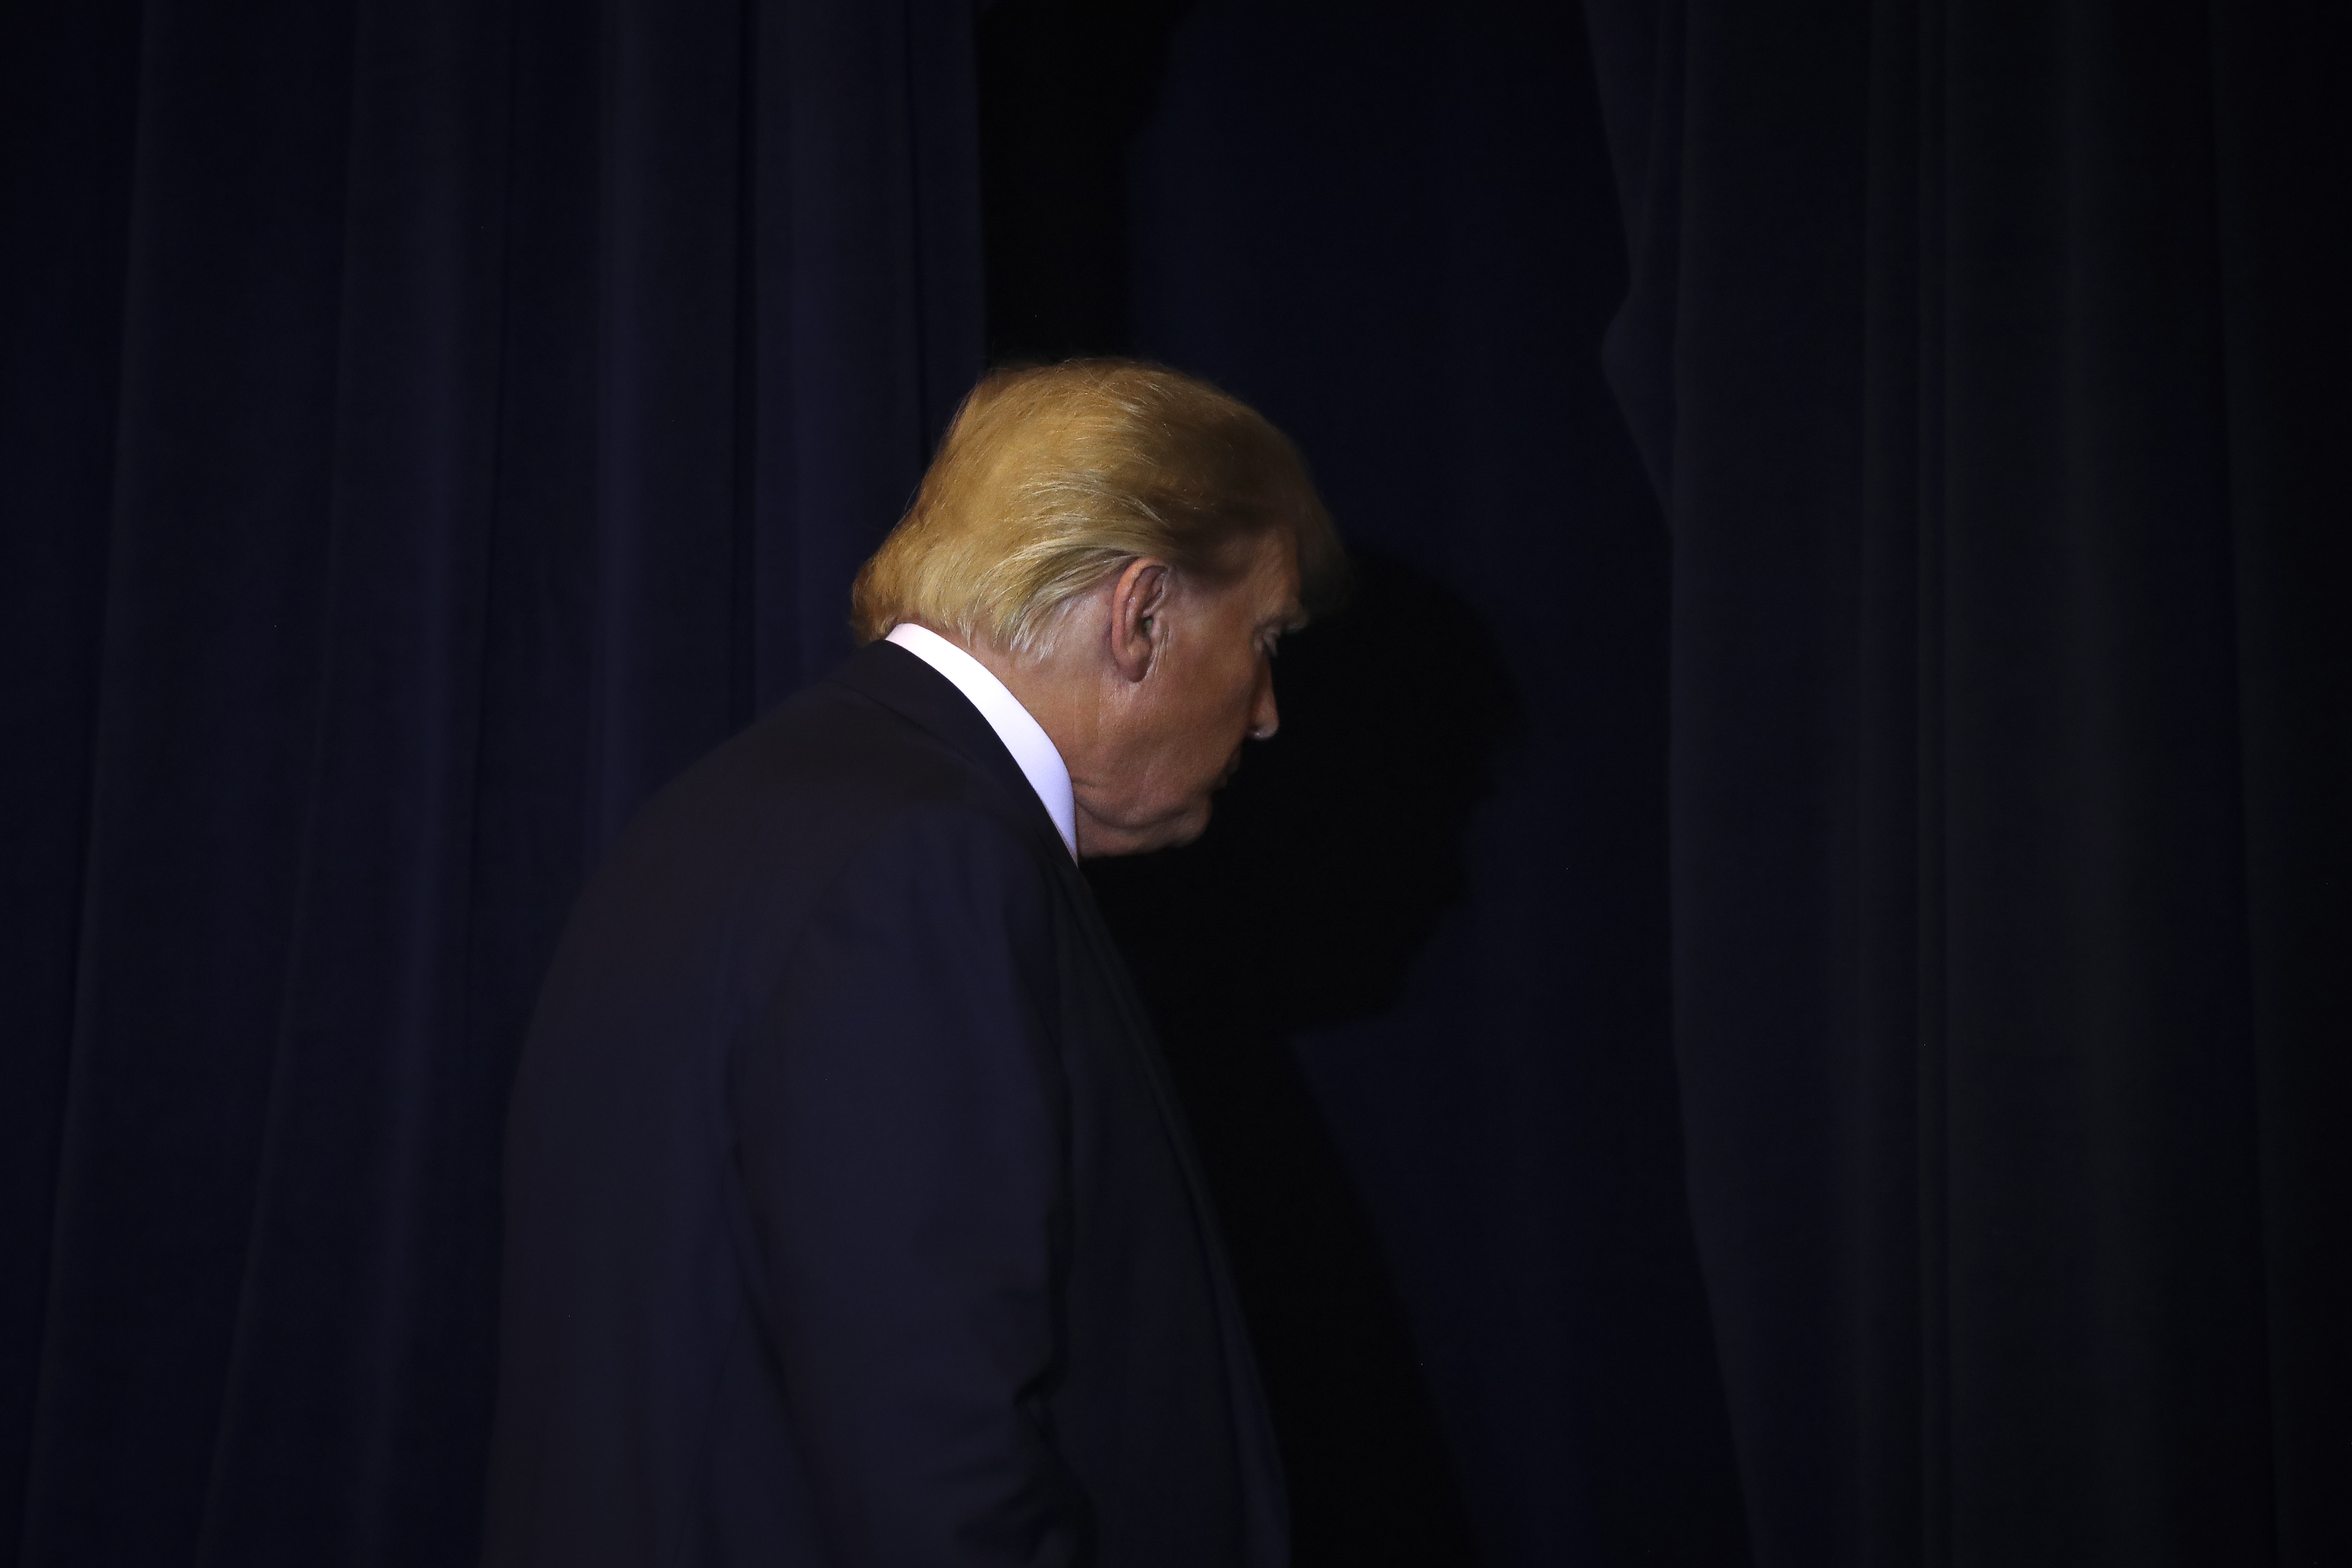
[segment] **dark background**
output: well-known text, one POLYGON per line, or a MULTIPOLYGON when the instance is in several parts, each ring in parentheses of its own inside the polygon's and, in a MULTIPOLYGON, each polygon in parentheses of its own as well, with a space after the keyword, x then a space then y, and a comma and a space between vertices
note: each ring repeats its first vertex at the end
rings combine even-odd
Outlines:
POLYGON ((2352 331, 2341 8, 1814 0, 1754 16, 1666 0, 1453 5, 787 0, 15 4, 0 13, 0 1551, 29 1564, 467 1562, 488 1422, 498 1136, 506 1074, 548 943, 600 847, 661 779, 845 652, 846 579, 894 519, 956 396, 985 361, 1138 352, 1220 380, 1298 438, 1361 563, 1356 602, 1283 653, 1284 734, 1255 751, 1199 846, 1092 872, 1160 1018, 1220 1195, 1292 1476, 1301 1563, 2352 1563, 2347 847, 2352 331))

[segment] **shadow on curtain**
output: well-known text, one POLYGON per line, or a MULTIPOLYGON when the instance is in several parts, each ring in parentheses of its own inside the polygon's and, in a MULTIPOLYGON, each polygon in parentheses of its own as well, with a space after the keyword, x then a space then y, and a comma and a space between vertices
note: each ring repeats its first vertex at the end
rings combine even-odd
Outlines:
POLYGON ((1366 573, 1356 605, 1292 640, 1276 669, 1285 731, 1245 763, 1220 826, 1193 849, 1116 869, 1101 885, 1115 923, 1152 937, 1137 951, 1221 1194, 1291 1473, 1301 1567, 1741 1563, 1746 1552, 1729 1433, 1688 1218, 1670 1029, 1665 817, 1669 541, 1598 361, 1601 338, 1626 286, 1621 222, 1582 17, 1548 0, 1366 9, 1345 0, 1199 0, 1173 30, 1152 103, 1126 163, 1123 305, 1133 344, 1233 386, 1297 438, 1366 573), (1243 975, 1230 991, 1186 976, 1243 975))

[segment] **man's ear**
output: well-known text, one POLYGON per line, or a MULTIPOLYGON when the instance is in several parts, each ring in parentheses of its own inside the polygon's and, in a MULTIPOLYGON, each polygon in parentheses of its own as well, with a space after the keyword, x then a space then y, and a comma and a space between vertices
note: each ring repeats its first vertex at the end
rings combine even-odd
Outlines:
POLYGON ((1173 590, 1172 571, 1166 563, 1148 556, 1129 562, 1115 583, 1111 599, 1110 653, 1122 677, 1132 682, 1143 679, 1167 636, 1165 618, 1173 590))

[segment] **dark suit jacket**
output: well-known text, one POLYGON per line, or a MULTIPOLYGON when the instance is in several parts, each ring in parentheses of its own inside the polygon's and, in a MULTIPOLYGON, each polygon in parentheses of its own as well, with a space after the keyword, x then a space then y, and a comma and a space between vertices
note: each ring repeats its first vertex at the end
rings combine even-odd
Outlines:
POLYGON ((1157 1049, 1087 889, 1009 752, 955 687, 907 651, 878 643, 714 752, 662 793, 624 836, 574 913, 549 977, 518 1074, 508 1142, 502 1360, 486 1534, 492 1568, 1096 1563, 1107 1568, 1272 1568, 1287 1557, 1278 1467, 1211 1213, 1157 1049))

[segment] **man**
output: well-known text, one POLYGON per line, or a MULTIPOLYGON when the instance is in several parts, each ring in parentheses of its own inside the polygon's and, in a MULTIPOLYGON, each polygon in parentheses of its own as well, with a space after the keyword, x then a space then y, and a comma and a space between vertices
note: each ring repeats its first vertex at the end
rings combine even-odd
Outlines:
POLYGON ((1094 360, 990 376, 966 399, 912 507, 855 585, 858 656, 698 763, 645 809, 582 900, 554 962, 520 1068, 509 1131, 502 1366, 486 1533, 491 1566, 1101 1564, 1101 1568, 1271 1568, 1287 1554, 1277 1462, 1206 1198, 1156 1048, 1075 861, 1182 842, 1199 834, 1246 737, 1274 734, 1273 646, 1336 583, 1341 554, 1296 452, 1261 416, 1214 389, 1156 366, 1094 360))

